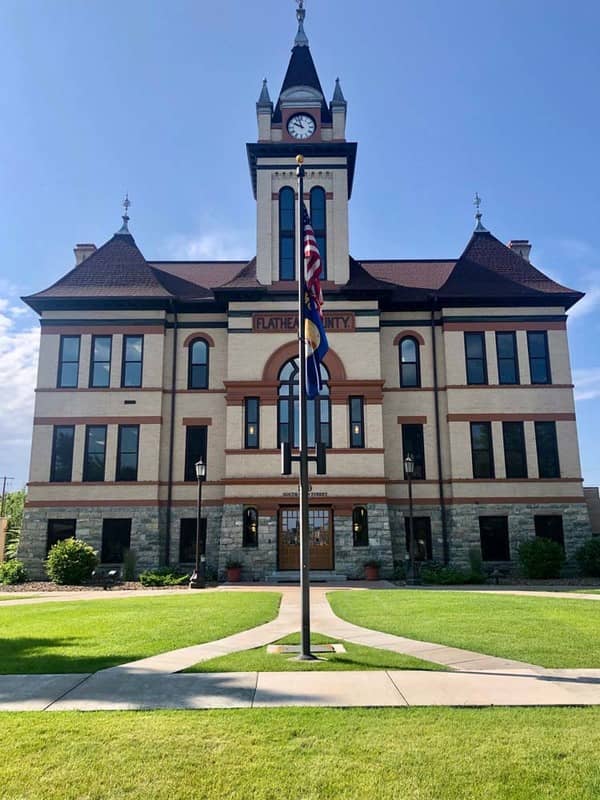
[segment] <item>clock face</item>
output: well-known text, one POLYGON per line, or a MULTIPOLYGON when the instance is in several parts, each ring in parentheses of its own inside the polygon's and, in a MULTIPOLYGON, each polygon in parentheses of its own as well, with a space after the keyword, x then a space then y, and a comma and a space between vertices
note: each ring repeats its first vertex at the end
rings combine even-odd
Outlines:
POLYGON ((307 114, 301 113, 293 116, 288 120, 287 127, 288 132, 294 139, 306 139, 312 136, 316 129, 316 124, 313 118, 307 114))

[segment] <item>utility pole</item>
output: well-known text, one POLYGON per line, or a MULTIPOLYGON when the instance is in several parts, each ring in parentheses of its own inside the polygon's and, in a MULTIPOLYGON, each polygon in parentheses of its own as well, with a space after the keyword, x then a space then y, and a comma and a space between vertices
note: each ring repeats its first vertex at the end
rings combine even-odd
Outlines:
POLYGON ((4 517, 5 507, 6 489, 7 481, 14 480, 14 478, 7 476, 2 476, 2 494, 0 508, 0 517, 4 517))

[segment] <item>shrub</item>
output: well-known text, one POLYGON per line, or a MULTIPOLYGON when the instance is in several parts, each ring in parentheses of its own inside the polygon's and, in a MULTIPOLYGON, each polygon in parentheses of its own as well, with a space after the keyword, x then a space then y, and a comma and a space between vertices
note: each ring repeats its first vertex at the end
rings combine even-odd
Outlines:
POLYGON ((98 556, 91 546, 80 540, 70 538, 57 542, 51 549, 45 563, 47 573, 51 580, 58 584, 80 585, 91 578, 92 573, 98 562, 98 556))
POLYGON ((176 569, 171 567, 163 567, 151 570, 147 570, 139 574, 139 579, 142 585, 151 587, 162 586, 175 586, 184 584, 190 579, 187 573, 183 574, 176 569))
POLYGON ((27 580, 27 574, 23 562, 15 559, 12 559, 0 564, 0 584, 16 584, 24 582, 27 580))
POLYGON ((469 583, 470 574, 464 571, 451 567, 433 563, 422 566, 420 574, 422 581, 426 583, 442 585, 452 585, 469 583))
POLYGON ((559 577, 565 557, 562 547, 556 542, 545 538, 537 537, 537 538, 522 542, 519 547, 518 552, 520 562, 526 577, 533 579, 546 579, 559 577))
POLYGON ((5 555, 6 560, 12 560, 17 558, 17 556, 20 538, 20 530, 13 529, 9 529, 6 534, 5 555))
POLYGON ((600 577, 600 536, 587 541, 582 547, 577 550, 575 557, 583 574, 587 576, 600 577))
POLYGON ((483 562, 480 548, 474 547, 469 550, 470 573, 468 577, 468 582, 474 584, 485 583, 487 579, 483 566, 483 562))
POLYGON ((393 561, 393 571, 392 580, 395 582, 401 582, 405 580, 406 576, 406 571, 404 563, 399 560, 393 561))

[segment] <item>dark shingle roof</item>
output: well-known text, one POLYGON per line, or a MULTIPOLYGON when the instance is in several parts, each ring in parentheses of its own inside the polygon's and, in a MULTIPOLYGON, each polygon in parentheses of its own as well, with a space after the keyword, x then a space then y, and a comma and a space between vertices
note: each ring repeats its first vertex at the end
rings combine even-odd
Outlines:
POLYGON ((160 282, 144 258, 131 235, 118 233, 77 266, 48 288, 23 299, 32 307, 36 309, 36 301, 48 298, 114 298, 118 297, 155 298, 166 298, 172 295, 160 282))
MULTIPOLYGON (((292 87, 307 86, 316 89, 325 98, 313 60, 308 46, 295 46, 292 50, 292 54, 272 119, 274 123, 282 122, 281 107, 281 94, 292 87)), ((321 120, 325 123, 330 123, 332 118, 327 104, 323 98, 321 109, 321 120)))

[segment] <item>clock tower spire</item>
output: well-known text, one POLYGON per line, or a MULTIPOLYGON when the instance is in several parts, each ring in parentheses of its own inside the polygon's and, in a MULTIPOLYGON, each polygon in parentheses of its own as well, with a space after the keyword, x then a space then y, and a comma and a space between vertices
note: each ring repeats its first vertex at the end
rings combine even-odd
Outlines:
POLYGON ((265 79, 256 107, 258 127, 258 142, 246 145, 254 191, 257 202, 257 278, 263 285, 295 280, 299 271, 295 256, 294 174, 296 155, 303 154, 306 173, 304 202, 307 206, 318 241, 325 269, 325 279, 339 285, 347 283, 349 277, 348 202, 352 188, 357 144, 346 142, 346 124, 347 104, 337 78, 331 102, 327 103, 312 56, 304 26, 306 11, 303 0, 296 0, 298 27, 285 76, 275 105, 271 100, 265 79))

